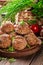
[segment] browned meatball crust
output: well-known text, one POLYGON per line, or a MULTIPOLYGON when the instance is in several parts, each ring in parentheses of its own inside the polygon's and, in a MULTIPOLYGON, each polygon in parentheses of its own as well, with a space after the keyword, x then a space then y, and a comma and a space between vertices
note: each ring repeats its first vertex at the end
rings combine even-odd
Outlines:
POLYGON ((10 36, 7 34, 3 34, 1 35, 0 36, 0 48, 8 48, 11 44, 10 36))
POLYGON ((0 26, 0 35, 4 33, 4 31, 3 33, 0 26))
POLYGON ((22 11, 16 15, 15 19, 17 20, 17 18, 19 23, 22 19, 23 20, 26 22, 29 20, 33 20, 34 18, 34 17, 31 11, 22 11))
POLYGON ((24 37, 20 36, 16 36, 14 40, 12 42, 13 49, 14 48, 17 50, 21 50, 25 48, 27 44, 27 42, 24 37))
POLYGON ((41 44, 41 40, 37 37, 36 37, 34 33, 29 33, 31 34, 25 35, 25 37, 29 45, 35 45, 39 44, 40 45, 41 44))
POLYGON ((14 25, 11 23, 7 23, 3 25, 1 29, 3 32, 8 33, 9 33, 14 30, 14 25))
POLYGON ((25 21, 23 25, 18 25, 20 24, 16 25, 15 32, 22 35, 27 34, 31 32, 32 32, 29 26, 25 21))
POLYGON ((3 33, 0 29, 0 35, 3 34, 3 33))

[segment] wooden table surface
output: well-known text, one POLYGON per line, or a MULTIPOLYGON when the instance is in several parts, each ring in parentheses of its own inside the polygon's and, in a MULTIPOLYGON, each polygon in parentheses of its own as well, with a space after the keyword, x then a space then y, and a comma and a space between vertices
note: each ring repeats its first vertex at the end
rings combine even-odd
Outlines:
POLYGON ((43 65, 43 46, 40 51, 35 54, 34 55, 22 58, 20 58, 16 59, 16 61, 12 63, 10 63, 10 62, 6 60, 0 61, 0 65, 43 65))

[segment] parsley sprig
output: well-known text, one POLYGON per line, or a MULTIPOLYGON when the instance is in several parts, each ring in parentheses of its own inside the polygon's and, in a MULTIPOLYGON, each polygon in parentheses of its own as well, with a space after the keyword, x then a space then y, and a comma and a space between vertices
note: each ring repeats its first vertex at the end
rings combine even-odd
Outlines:
POLYGON ((16 61, 16 59, 14 58, 10 58, 0 57, 0 61, 5 60, 7 60, 11 63, 16 61))

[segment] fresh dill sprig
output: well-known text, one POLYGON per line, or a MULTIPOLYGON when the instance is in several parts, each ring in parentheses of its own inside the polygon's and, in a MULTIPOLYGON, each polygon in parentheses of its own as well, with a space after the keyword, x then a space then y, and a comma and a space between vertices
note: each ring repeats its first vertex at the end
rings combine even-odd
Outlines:
POLYGON ((43 18, 43 0, 39 0, 39 2, 35 4, 34 4, 33 8, 32 13, 36 15, 36 17, 41 18, 43 18))
POLYGON ((35 0, 12 0, 9 2, 4 6, 0 9, 0 14, 5 13, 6 13, 5 17, 3 18, 6 20, 10 19, 9 18, 13 20, 14 22, 14 16, 19 12, 28 8, 33 7, 32 13, 34 14, 39 18, 43 17, 43 0, 39 0, 39 2, 35 3, 35 0))
POLYGON ((5 20, 7 20, 13 16, 14 14, 14 17, 16 13, 22 11, 20 10, 25 10, 27 8, 32 7, 32 5, 33 5, 35 0, 34 1, 32 0, 13 0, 13 1, 6 4, 6 6, 3 6, 0 10, 0 14, 5 13, 6 13, 5 18, 4 16, 5 20))

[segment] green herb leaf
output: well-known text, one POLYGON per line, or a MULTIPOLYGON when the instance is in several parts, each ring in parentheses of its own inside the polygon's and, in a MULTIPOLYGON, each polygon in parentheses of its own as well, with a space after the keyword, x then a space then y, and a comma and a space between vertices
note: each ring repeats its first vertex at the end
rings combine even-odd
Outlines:
POLYGON ((2 57, 2 60, 6 60, 7 58, 2 57))
POLYGON ((28 44, 27 43, 27 48, 31 48, 32 47, 28 44))
POLYGON ((0 57, 0 62, 2 59, 2 57, 0 57))
POLYGON ((24 25, 25 24, 23 20, 20 22, 20 25, 24 25))
POLYGON ((14 42, 15 38, 13 35, 12 40, 12 44, 14 42))
POLYGON ((43 17, 43 0, 39 0, 39 2, 33 5, 33 8, 32 13, 36 15, 36 17, 40 18, 43 17))
POLYGON ((14 58, 8 58, 0 57, 0 61, 8 59, 7 60, 11 63, 16 61, 16 59, 14 58))
POLYGON ((11 58, 7 60, 11 63, 16 61, 16 59, 12 58, 11 58))
POLYGON ((10 52, 12 52, 16 50, 12 47, 10 47, 6 50, 10 52))
POLYGON ((2 60, 6 60, 8 58, 0 57, 0 62, 2 60))
POLYGON ((29 20, 27 21, 30 25, 35 24, 36 24, 36 20, 29 20))
POLYGON ((43 45, 43 40, 42 43, 43 45))

